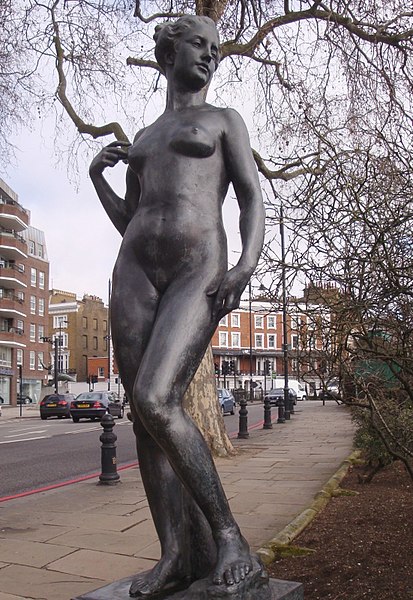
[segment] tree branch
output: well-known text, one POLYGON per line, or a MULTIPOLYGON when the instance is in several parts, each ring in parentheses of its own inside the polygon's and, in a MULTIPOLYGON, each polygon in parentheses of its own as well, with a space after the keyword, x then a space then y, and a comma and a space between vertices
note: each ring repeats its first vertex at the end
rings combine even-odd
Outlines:
POLYGON ((346 17, 336 12, 319 9, 317 9, 318 1, 308 10, 304 11, 288 12, 266 22, 246 44, 237 44, 230 40, 221 45, 222 59, 229 55, 239 55, 252 57, 255 50, 264 39, 276 29, 282 26, 301 21, 313 19, 336 24, 346 29, 355 36, 359 38, 374 44, 381 43, 399 48, 401 42, 413 39, 413 28, 399 34, 391 34, 384 31, 383 26, 365 22, 359 22, 346 17), (367 33, 366 28, 374 30, 374 33, 367 33))
POLYGON ((59 34, 59 27, 52 7, 51 12, 54 33, 53 40, 56 52, 56 67, 58 75, 59 84, 56 90, 56 95, 61 104, 76 127, 80 134, 90 134, 94 139, 113 134, 117 140, 124 141, 129 141, 127 136, 118 122, 111 122, 101 126, 97 126, 85 123, 78 114, 69 100, 66 93, 67 87, 67 83, 64 68, 64 62, 65 58, 59 34))

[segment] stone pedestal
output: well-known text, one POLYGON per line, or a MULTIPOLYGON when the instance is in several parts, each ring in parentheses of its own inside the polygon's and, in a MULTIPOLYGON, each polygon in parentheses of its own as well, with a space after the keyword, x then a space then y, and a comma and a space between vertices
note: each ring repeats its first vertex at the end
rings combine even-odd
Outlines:
MULTIPOLYGON (((196 582, 185 591, 163 596, 156 597, 163 600, 213 600, 217 599, 226 600, 304 600, 303 585, 299 583, 279 580, 277 579, 270 579, 268 583, 265 583, 257 588, 242 591, 234 589, 228 588, 224 591, 221 586, 214 586, 212 593, 208 580, 201 580, 196 582)), ((81 596, 72 600, 131 600, 129 593, 129 588, 133 578, 128 577, 81 596)))

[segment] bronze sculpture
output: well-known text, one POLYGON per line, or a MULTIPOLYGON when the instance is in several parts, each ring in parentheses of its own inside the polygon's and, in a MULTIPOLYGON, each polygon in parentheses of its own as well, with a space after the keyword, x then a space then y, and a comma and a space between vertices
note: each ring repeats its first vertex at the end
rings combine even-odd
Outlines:
POLYGON ((113 343, 121 377, 131 404, 141 473, 161 547, 161 559, 152 570, 136 576, 130 588, 130 596, 154 598, 185 588, 212 570, 212 583, 217 586, 234 586, 246 579, 253 567, 250 549, 232 515, 207 445, 198 429, 182 408, 182 398, 200 363, 220 318, 238 306, 241 295, 257 264, 264 236, 264 210, 258 178, 244 122, 235 110, 211 106, 205 102, 207 89, 219 62, 219 38, 214 22, 206 17, 186 16, 155 28, 156 57, 167 78, 166 110, 154 123, 138 132, 132 145, 116 141, 101 151, 90 166, 90 176, 104 208, 123 238, 114 271, 111 310, 113 343), (240 230, 243 248, 238 264, 227 271, 227 246, 221 210, 230 182, 234 188, 240 208, 240 230), (126 199, 118 198, 103 176, 104 168, 115 166, 121 159, 128 162, 126 199))

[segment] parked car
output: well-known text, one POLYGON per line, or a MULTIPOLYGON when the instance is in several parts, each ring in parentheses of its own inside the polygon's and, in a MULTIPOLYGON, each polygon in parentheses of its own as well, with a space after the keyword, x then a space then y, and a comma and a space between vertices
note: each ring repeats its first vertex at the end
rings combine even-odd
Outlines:
POLYGON ((20 396, 18 393, 17 398, 17 403, 18 405, 23 404, 29 404, 34 403, 34 401, 30 396, 26 395, 20 396))
POLYGON ((233 415, 235 411, 235 400, 233 395, 231 391, 227 389, 223 388, 218 388, 218 398, 220 403, 222 414, 229 413, 233 415))
POLYGON ((124 417, 124 408, 122 403, 114 393, 107 391, 93 391, 79 394, 71 403, 70 408, 70 412, 73 422, 78 423, 80 418, 87 418, 92 420, 101 419, 104 414, 108 413, 120 419, 124 417))
MULTIPOLYGON (((269 399, 271 405, 278 406, 280 402, 284 400, 284 388, 274 388, 267 391, 265 397, 269 399)), ((294 405, 297 404, 297 394, 292 388, 288 388, 289 399, 294 405)))
POLYGON ((70 404, 75 399, 75 395, 71 394, 49 394, 43 398, 43 399, 40 403, 40 416, 43 421, 50 417, 66 418, 70 418, 70 404))

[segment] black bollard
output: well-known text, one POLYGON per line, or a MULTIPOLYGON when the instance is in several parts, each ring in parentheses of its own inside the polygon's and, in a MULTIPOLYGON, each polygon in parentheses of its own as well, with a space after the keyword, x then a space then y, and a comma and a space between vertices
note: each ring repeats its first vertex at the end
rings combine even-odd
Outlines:
POLYGON ((264 418, 263 429, 272 429, 273 427, 271 419, 271 403, 269 397, 266 395, 264 399, 264 418))
POLYGON ((285 418, 284 401, 280 399, 280 400, 277 401, 278 413, 277 423, 280 424, 285 423, 286 419, 285 418))
POLYGON ((248 416, 247 403, 246 396, 244 391, 238 394, 240 407, 239 416, 239 426, 238 439, 245 439, 249 438, 248 425, 248 416))
POLYGON ((116 444, 117 437, 113 430, 115 422, 111 414, 106 414, 102 417, 101 424, 104 430, 100 437, 100 441, 102 442, 101 451, 101 461, 102 471, 99 478, 101 484, 111 485, 116 484, 120 481, 120 477, 117 471, 116 444))

